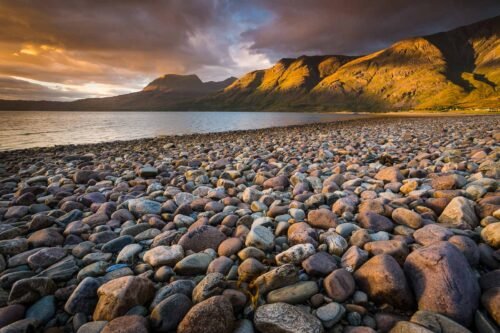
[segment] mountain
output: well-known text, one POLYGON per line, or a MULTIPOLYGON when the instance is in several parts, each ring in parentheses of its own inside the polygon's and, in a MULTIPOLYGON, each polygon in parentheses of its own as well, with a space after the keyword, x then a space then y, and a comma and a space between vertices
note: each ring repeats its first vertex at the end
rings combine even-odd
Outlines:
POLYGON ((250 108, 261 109, 268 108, 275 105, 281 105, 285 107, 300 103, 315 86, 322 80, 335 72, 342 66, 355 58, 346 56, 302 56, 296 59, 282 59, 275 65, 269 69, 263 70, 258 70, 248 73, 214 96, 208 98, 201 103, 207 103, 207 106, 215 105, 225 108, 229 105, 229 108, 250 108))
POLYGON ((446 32, 403 40, 373 54, 357 57, 333 56, 310 57, 304 56, 294 59, 283 59, 271 68, 252 72, 247 74, 222 91, 204 101, 207 107, 222 108, 282 110, 292 109, 345 110, 439 109, 446 108, 500 108, 499 86, 500 82, 500 42, 498 38, 500 31, 500 16, 488 20, 446 32))
POLYGON ((35 109, 74 110, 276 110, 327 111, 332 110, 377 111, 415 109, 500 108, 500 40, 500 15, 491 19, 445 32, 402 40, 382 50, 363 56, 344 56, 340 55, 308 56, 281 59, 271 68, 249 72, 238 79, 232 78, 219 82, 203 82, 195 75, 165 75, 151 82, 140 92, 112 97, 87 99, 64 102, 0 101, 0 109, 7 110, 35 109))
POLYGON ((194 101, 222 90, 236 80, 237 78, 231 77, 223 81, 217 82, 212 81, 206 82, 202 82, 197 75, 182 75, 168 74, 154 80, 150 83, 141 91, 117 96, 101 98, 92 98, 82 99, 70 102, 38 101, 22 101, 0 100, 0 110, 67 110, 72 111, 95 110, 99 111, 106 110, 185 110, 194 101))
POLYGON ((214 81, 202 82, 197 75, 185 75, 167 74, 156 79, 147 85, 142 91, 144 92, 151 91, 155 91, 164 93, 177 92, 199 93, 203 94, 206 93, 210 93, 222 90, 238 79, 231 77, 223 81, 216 82, 214 81))

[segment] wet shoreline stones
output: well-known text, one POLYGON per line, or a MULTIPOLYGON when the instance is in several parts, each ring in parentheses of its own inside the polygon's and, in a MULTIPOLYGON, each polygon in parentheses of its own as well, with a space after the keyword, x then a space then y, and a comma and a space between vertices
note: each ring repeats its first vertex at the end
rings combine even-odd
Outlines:
POLYGON ((500 194, 497 187, 500 174, 500 116, 479 116, 475 117, 379 118, 248 131, 168 137, 76 146, 62 146, 0 153, 0 333, 11 332, 215 332, 219 333, 372 332, 494 332, 498 330, 500 289, 500 194))

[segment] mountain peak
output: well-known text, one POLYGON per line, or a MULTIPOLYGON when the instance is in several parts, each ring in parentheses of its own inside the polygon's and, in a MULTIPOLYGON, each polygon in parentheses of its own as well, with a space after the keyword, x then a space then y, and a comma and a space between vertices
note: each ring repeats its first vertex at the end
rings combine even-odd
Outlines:
POLYGON ((185 92, 189 93, 212 92, 223 89, 235 81, 237 78, 230 77, 222 81, 212 81, 204 82, 195 74, 184 75, 176 74, 166 74, 150 82, 142 91, 148 92, 152 91, 165 93, 174 92, 185 92))
POLYGON ((154 80, 145 87, 142 91, 159 91, 163 92, 176 91, 186 91, 197 90, 202 89, 203 83, 197 75, 194 74, 188 75, 170 74, 166 74, 154 80))

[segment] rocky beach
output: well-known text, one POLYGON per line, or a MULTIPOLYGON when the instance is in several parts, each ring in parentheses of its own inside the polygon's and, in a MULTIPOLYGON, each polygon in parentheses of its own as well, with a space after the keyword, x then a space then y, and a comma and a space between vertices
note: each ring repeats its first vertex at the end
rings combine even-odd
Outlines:
POLYGON ((422 117, 381 117, 281 128, 157 138, 83 145, 73 145, 0 152, 0 333, 61 332, 96 333, 127 332, 228 333, 368 333, 372 332, 415 333, 497 332, 500 321, 500 193, 497 186, 500 175, 500 115, 484 116, 422 117))

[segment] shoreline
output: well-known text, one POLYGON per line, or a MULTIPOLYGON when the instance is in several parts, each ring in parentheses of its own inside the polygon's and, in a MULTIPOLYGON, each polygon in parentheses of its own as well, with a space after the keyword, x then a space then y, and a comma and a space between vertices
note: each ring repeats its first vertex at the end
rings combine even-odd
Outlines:
POLYGON ((254 332, 262 327, 300 324, 300 332, 389 332, 391 328, 433 325, 446 315, 446 326, 465 333, 494 323, 496 313, 500 240, 499 148, 500 117, 481 116, 445 117, 408 117, 390 116, 232 132, 184 135, 80 145, 68 145, 0 153, 0 314, 18 311, 7 324, 36 331, 79 332, 117 322, 133 323, 156 332, 254 332))
MULTIPOLYGON (((121 144, 141 142, 145 140, 166 139, 171 138, 173 139, 182 137, 187 138, 198 138, 203 139, 203 136, 210 137, 230 134, 234 135, 271 130, 289 129, 329 124, 341 124, 361 120, 379 120, 399 118, 405 119, 409 118, 444 117, 495 117, 500 116, 500 113, 491 114, 445 113, 438 113, 440 114, 406 111, 404 112, 372 113, 333 112, 316 112, 314 113, 333 114, 352 115, 353 118, 349 118, 337 120, 322 122, 281 126, 274 126, 255 129, 225 131, 217 132, 195 133, 171 135, 159 135, 128 140, 115 140, 90 143, 80 143, 45 146, 4 150, 0 150, 0 159, 4 154, 27 153, 31 151, 57 149, 63 147, 86 147, 94 145, 113 144, 121 144)), ((165 112, 163 111, 151 111, 154 112, 165 112)))

